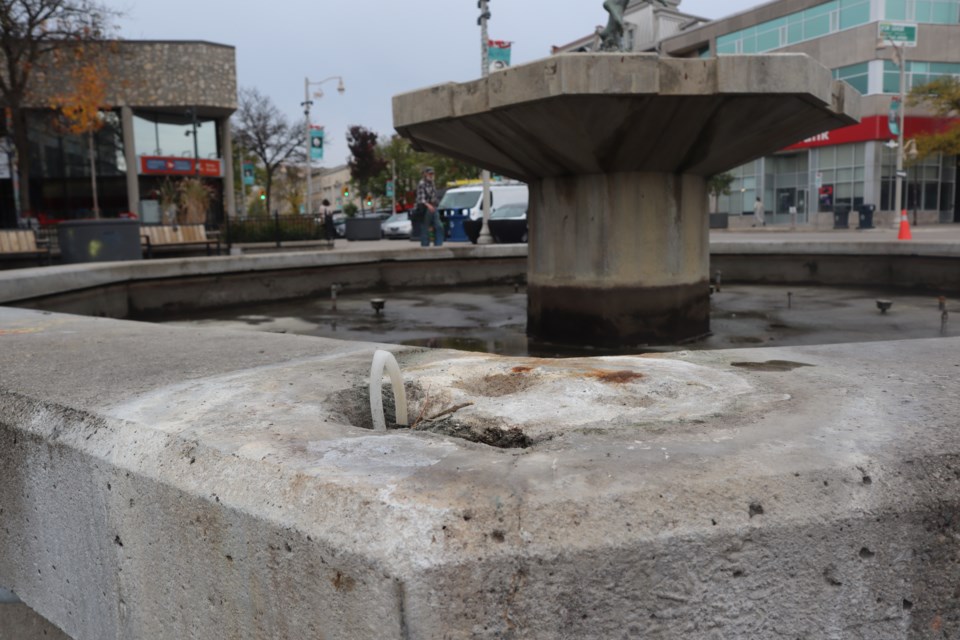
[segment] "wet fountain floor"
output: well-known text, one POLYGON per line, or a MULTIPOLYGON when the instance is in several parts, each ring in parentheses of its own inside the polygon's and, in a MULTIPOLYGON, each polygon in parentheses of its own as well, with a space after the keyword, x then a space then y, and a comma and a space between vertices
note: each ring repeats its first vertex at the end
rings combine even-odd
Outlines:
POLYGON ((554 357, 684 349, 724 349, 741 347, 780 346, 960 336, 960 297, 946 298, 947 310, 956 309, 955 318, 944 324, 936 294, 850 288, 731 285, 712 295, 711 304, 711 336, 684 345, 648 348, 628 348, 618 351, 564 348, 534 343, 526 338, 526 292, 511 286, 414 289, 358 292, 340 291, 335 312, 329 297, 257 304, 164 317, 163 323, 192 326, 213 326, 344 339, 488 352, 504 355, 554 357), (884 314, 877 309, 877 299, 892 300, 892 308, 884 314), (371 304, 371 299, 384 299, 384 309, 377 314, 371 304))

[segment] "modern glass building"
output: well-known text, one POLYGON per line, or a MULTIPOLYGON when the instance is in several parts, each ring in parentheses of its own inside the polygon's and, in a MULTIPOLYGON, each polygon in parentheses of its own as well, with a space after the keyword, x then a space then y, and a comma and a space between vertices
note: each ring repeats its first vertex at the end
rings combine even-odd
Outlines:
MULTIPOLYGON (((834 212, 850 208, 854 224, 858 209, 873 204, 876 224, 894 224, 898 217, 895 195, 897 148, 890 145, 898 137, 889 124, 895 117, 900 89, 900 67, 894 46, 885 46, 882 35, 893 29, 912 38, 903 48, 905 91, 941 76, 960 77, 960 0, 775 0, 719 20, 710 21, 680 12, 682 2, 671 0, 669 8, 654 7, 642 0, 634 0, 627 8, 626 22, 635 51, 653 50, 675 57, 702 57, 798 52, 810 55, 863 95, 861 123, 805 139, 775 154, 729 170, 734 177, 730 194, 719 198, 718 211, 732 214, 731 226, 751 223, 755 198, 763 199, 768 224, 790 223, 792 211, 798 223, 826 227, 834 225, 834 212), (655 42, 648 42, 650 33, 661 35, 655 42)), ((920 223, 960 222, 960 167, 957 156, 934 156, 905 160, 904 205, 920 223)), ((906 109, 903 140, 950 124, 919 108, 906 109)), ((595 40, 589 37, 553 51, 590 50, 595 40)))
MULTIPOLYGON (((234 211, 233 180, 229 118, 236 108, 235 48, 203 42, 120 41, 109 65, 108 96, 110 107, 103 110, 103 127, 93 135, 98 204, 103 215, 111 218, 123 212, 134 212, 146 223, 159 222, 159 193, 163 184, 199 176, 215 193, 207 219, 212 225, 223 218, 223 211, 234 211)), ((89 217, 93 203, 88 138, 65 133, 56 113, 47 107, 51 93, 57 90, 55 78, 50 87, 39 81, 28 99, 27 127, 30 150, 30 215, 60 219, 89 217)), ((13 227, 19 224, 12 156, 9 143, 0 145, 0 227, 13 227)), ((0 143, 8 139, 5 119, 0 117, 0 143)))
MULTIPOLYGON (((960 76, 960 0, 778 0, 723 19, 699 25, 661 41, 662 52, 677 56, 737 55, 778 52, 803 52, 815 58, 864 95, 861 124, 824 133, 795 144, 774 155, 730 170, 735 177, 730 195, 719 198, 719 211, 734 214, 751 214, 756 196, 765 204, 768 223, 788 223, 792 207, 799 222, 832 227, 834 211, 850 208, 854 217, 862 205, 874 205, 879 223, 893 223, 897 218, 895 199, 896 165, 896 125, 901 73, 895 47, 884 45, 884 35, 893 29, 912 39, 903 46, 905 91, 941 76, 960 76)), ((939 155, 905 160, 904 206, 921 223, 960 222, 957 157, 939 155)), ((904 139, 946 125, 919 107, 905 111, 904 139)))

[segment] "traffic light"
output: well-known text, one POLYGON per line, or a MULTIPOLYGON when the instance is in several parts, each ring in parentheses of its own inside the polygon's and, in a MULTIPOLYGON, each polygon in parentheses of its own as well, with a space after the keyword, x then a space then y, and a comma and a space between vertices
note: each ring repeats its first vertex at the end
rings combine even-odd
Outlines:
POLYGON ((367 195, 365 202, 366 207, 372 207, 373 203, 373 198, 371 195, 367 195))
POLYGON ((259 198, 261 201, 265 201, 266 199, 266 194, 264 189, 260 189, 259 198))
POLYGON ((342 190, 342 194, 344 199, 348 199, 350 196, 350 191, 348 186, 344 186, 342 190))

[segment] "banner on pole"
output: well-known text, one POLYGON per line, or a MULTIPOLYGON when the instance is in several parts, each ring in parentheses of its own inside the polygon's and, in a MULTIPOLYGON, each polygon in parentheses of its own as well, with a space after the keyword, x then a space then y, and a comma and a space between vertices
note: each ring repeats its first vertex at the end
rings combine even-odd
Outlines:
POLYGON ((493 72, 510 67, 511 49, 512 42, 497 40, 488 40, 488 57, 489 71, 493 72))
POLYGON ((251 186, 255 184, 254 179, 254 165, 251 163, 243 163, 243 185, 251 186))
POLYGON ((310 130, 310 160, 323 160, 324 133, 324 128, 320 126, 311 125, 310 130))

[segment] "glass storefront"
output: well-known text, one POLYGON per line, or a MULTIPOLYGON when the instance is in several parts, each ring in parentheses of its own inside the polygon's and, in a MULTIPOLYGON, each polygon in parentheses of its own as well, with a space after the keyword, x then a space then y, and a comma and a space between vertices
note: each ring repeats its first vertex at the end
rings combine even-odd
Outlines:
POLYGON ((184 111, 179 113, 151 112, 137 110, 134 114, 134 139, 138 155, 193 158, 212 159, 221 157, 216 122, 212 119, 198 116, 195 121, 192 112, 184 111), (196 139, 196 149, 193 143, 196 139))

